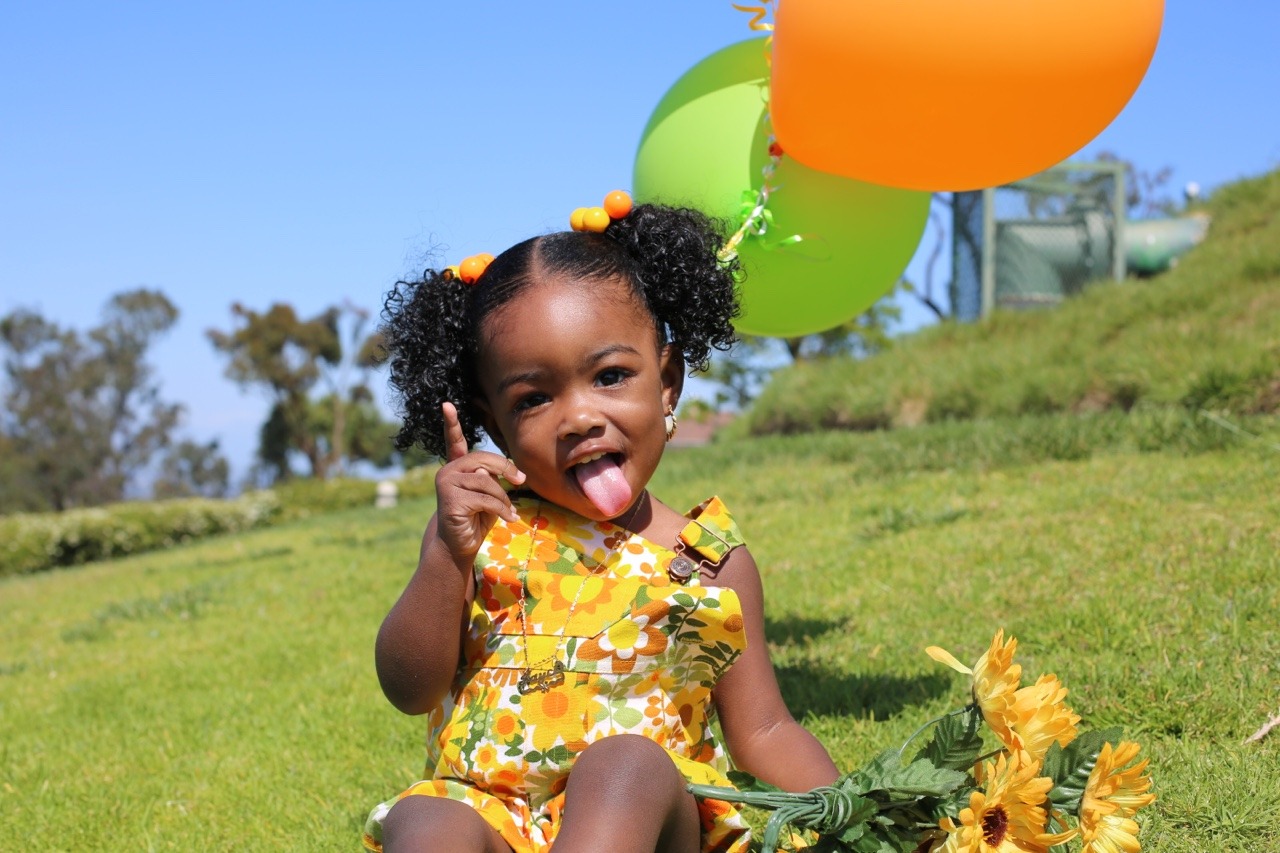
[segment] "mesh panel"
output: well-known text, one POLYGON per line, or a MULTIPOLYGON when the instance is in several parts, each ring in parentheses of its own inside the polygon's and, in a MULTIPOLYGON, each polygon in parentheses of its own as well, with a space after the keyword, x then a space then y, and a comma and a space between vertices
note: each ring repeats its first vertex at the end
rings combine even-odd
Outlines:
POLYGON ((954 218, 952 302, 957 319, 972 320, 983 314, 983 262, 992 262, 993 269, 984 272, 993 278, 994 307, 1021 308, 1055 304, 1080 291, 1091 282, 1124 270, 1116 254, 1122 250, 1118 229, 1123 194, 1121 166, 1103 163, 1086 165, 1064 165, 1028 179, 994 189, 954 194, 954 218), (986 233, 992 234, 995 246, 983 246, 986 233), (985 216, 992 218, 990 232, 983 228, 985 216))

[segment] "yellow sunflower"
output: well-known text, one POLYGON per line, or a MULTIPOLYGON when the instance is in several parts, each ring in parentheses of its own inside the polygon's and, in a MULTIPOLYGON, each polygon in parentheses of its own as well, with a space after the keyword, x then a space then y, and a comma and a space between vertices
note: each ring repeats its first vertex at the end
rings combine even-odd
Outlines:
POLYGON ((1039 764, 1022 765, 1017 757, 1008 758, 1002 754, 993 762, 986 762, 981 773, 984 789, 975 791, 970 796, 969 806, 960 812, 958 824, 950 818, 943 818, 939 825, 947 834, 939 853, 1046 853, 1051 846, 1064 842, 1074 835, 1074 831, 1056 835, 1046 833, 1048 815, 1045 806, 1047 796, 1053 785, 1051 778, 1037 776, 1039 764))
POLYGON ((973 696, 987 724, 1005 744, 1011 743, 1013 736, 1010 726, 1013 720, 1014 696, 1019 687, 1021 675, 1021 666, 1013 663, 1012 658, 1018 641, 1011 637, 1008 642, 1004 642, 1004 632, 1001 628, 996 634, 989 648, 978 660, 972 669, 961 664, 953 655, 937 646, 929 646, 926 651, 932 658, 964 674, 971 675, 973 679, 973 696))
POLYGON ((1152 779, 1142 774, 1148 763, 1146 759, 1131 767, 1126 768, 1138 754, 1139 746, 1132 742, 1122 742, 1113 749, 1111 744, 1105 744, 1090 775, 1082 797, 1079 815, 1079 829, 1083 844, 1082 853, 1132 853, 1141 849, 1137 837, 1139 828, 1133 817, 1137 810, 1153 802, 1156 795, 1149 793, 1152 779))
POLYGON ((1043 675, 1032 685, 1016 691, 1006 719, 1013 737, 1003 741, 1009 750, 1023 753, 1023 764, 1037 763, 1043 760, 1051 745, 1055 742, 1064 747, 1077 736, 1076 724, 1081 720, 1064 702, 1067 692, 1055 675, 1043 675))

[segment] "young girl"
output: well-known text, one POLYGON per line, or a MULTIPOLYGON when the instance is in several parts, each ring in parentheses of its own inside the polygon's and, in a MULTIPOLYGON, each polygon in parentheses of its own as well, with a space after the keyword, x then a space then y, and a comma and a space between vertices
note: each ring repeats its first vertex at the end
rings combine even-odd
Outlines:
POLYGON ((531 851, 746 851, 749 834, 740 816, 725 802, 695 800, 686 783, 727 784, 728 759, 711 724, 716 717, 735 766, 786 790, 803 791, 835 781, 838 771, 821 745, 791 717, 781 698, 763 635, 763 595, 758 570, 727 509, 714 497, 682 516, 646 489, 672 433, 686 366, 704 367, 711 348, 726 349, 733 340, 736 265, 717 258, 722 236, 698 212, 631 203, 625 194, 610 194, 612 222, 602 209, 573 217, 576 230, 526 240, 493 259, 483 255, 397 287, 388 297, 383 327, 405 419, 398 445, 420 443, 446 461, 436 477, 438 507, 425 532, 417 569, 381 627, 376 646, 377 671, 386 697, 404 713, 429 715, 427 778, 373 811, 363 841, 370 851, 531 851), (472 450, 482 430, 505 455, 472 450))

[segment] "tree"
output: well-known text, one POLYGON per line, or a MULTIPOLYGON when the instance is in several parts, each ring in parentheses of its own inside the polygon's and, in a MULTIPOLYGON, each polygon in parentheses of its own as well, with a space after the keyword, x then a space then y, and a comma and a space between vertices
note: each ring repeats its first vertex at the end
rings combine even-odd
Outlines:
POLYGON ((172 498, 198 496, 212 498, 226 497, 229 484, 229 467, 227 459, 219 451, 219 442, 215 440, 203 444, 189 440, 183 440, 171 446, 162 461, 159 475, 154 484, 153 493, 156 498, 172 498))
POLYGON ((0 418, 0 452, 6 457, 0 467, 0 506, 7 510, 63 509, 120 500, 135 477, 169 444, 183 407, 163 402, 146 355, 151 344, 177 321, 178 309, 159 291, 140 289, 114 295, 105 306, 101 323, 84 334, 62 328, 34 312, 20 309, 0 318, 0 338, 5 376, 4 411, 0 418))
POLYGON ((350 463, 361 460, 384 466, 393 460, 391 438, 395 429, 378 414, 368 383, 369 375, 380 362, 382 352, 378 335, 364 336, 369 313, 349 303, 326 309, 311 319, 301 319, 291 305, 276 302, 263 314, 236 303, 230 307, 237 325, 230 333, 209 329, 207 335, 215 349, 230 356, 225 374, 243 388, 253 386, 265 388, 274 402, 259 434, 259 461, 275 481, 293 476, 291 457, 300 453, 306 460, 312 476, 323 478, 343 471, 350 463))

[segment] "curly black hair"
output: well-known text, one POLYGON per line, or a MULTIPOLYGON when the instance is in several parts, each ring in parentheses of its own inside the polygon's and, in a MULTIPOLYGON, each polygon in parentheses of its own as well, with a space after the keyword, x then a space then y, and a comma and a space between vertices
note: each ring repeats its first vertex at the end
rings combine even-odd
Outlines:
POLYGON ((417 443, 436 456, 445 457, 441 403, 453 402, 469 447, 479 441, 482 425, 471 401, 481 394, 476 373, 478 334, 487 315, 543 276, 561 276, 582 281, 625 281, 651 314, 660 346, 672 345, 680 351, 689 369, 705 369, 712 349, 727 350, 735 340, 732 321, 739 313, 737 285, 741 270, 736 259, 721 261, 716 255, 724 241, 722 224, 695 210, 642 203, 601 233, 559 232, 525 240, 499 255, 472 286, 464 283, 447 270, 427 269, 419 281, 399 281, 386 297, 380 329, 387 350, 390 376, 403 423, 394 443, 402 451, 417 443))

